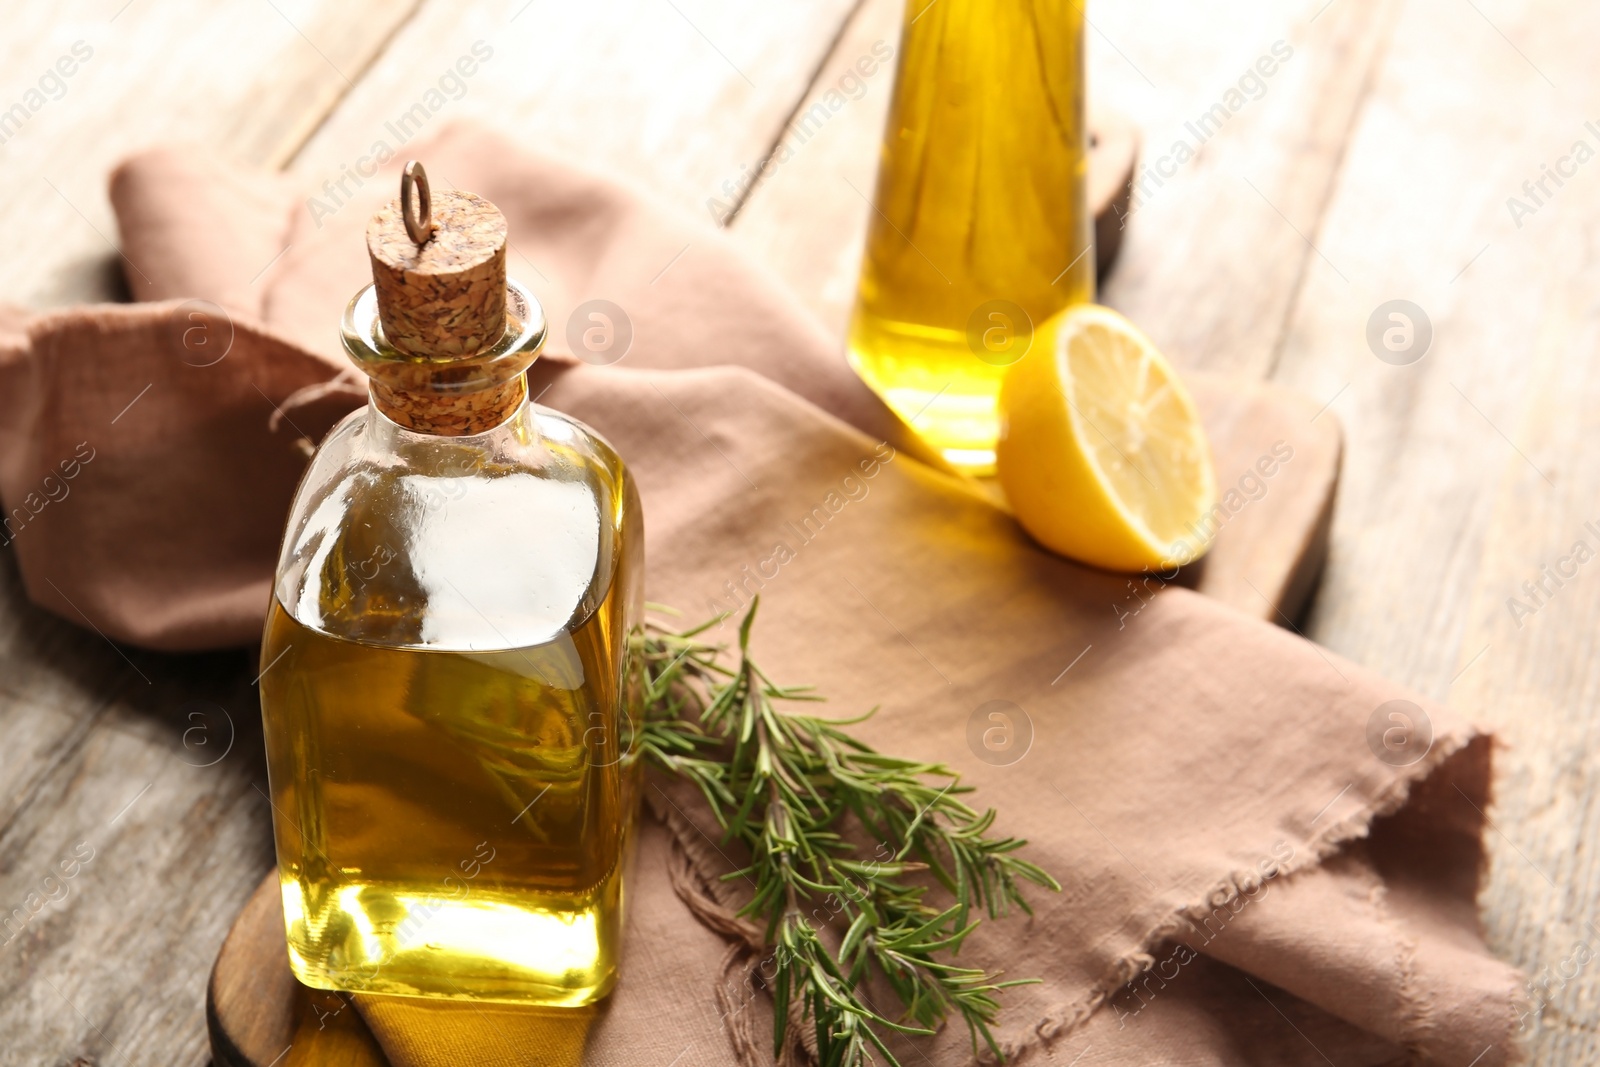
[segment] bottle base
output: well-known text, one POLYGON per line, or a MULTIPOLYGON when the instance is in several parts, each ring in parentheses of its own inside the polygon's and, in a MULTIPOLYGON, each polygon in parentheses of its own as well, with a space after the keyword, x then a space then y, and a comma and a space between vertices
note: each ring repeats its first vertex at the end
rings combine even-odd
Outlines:
POLYGON ((1005 367, 980 361, 968 348, 965 335, 950 330, 877 320, 858 312, 847 357, 860 378, 952 465, 973 476, 993 475, 998 427, 997 396, 1005 367))
POLYGON ((542 907, 479 898, 448 900, 403 888, 351 882, 316 893, 326 904, 310 914, 299 881, 284 880, 283 893, 291 970, 302 984, 325 990, 553 1007, 582 1007, 604 998, 616 983, 616 906, 605 891, 592 895, 588 906, 542 907))

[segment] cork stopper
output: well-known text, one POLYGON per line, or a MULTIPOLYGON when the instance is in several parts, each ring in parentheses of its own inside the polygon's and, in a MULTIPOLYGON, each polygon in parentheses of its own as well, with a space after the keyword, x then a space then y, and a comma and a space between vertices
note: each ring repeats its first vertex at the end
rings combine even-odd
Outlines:
POLYGON ((420 246, 409 235, 400 198, 380 209, 368 223, 367 242, 382 324, 389 343, 406 354, 434 358, 470 355, 500 339, 505 327, 506 255, 507 220, 492 203, 470 192, 446 191, 432 203, 432 232, 420 246))
POLYGON ((396 352, 413 360, 375 380, 374 396, 380 410, 399 424, 420 432, 454 436, 482 432, 497 424, 520 406, 526 390, 522 374, 475 393, 441 387, 470 376, 465 365, 452 374, 451 361, 467 362, 499 343, 507 330, 506 218, 492 203, 470 192, 452 191, 431 194, 424 169, 414 161, 405 166, 400 197, 380 209, 369 222, 366 237, 383 337, 396 352))

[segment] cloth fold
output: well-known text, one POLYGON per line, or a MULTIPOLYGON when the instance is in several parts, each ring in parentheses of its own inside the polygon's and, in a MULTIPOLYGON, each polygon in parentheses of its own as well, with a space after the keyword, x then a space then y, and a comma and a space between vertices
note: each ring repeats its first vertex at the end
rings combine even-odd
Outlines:
MULTIPOLYGON (((647 517, 648 596, 697 617, 762 599, 757 651, 777 680, 816 683, 842 714, 882 705, 860 732, 879 747, 954 765, 1064 889, 1030 896, 1037 913, 984 924, 962 958, 1042 982, 1006 991, 999 1036, 1011 1060, 1104 1063, 1506 1063, 1513 1059, 1519 975, 1486 952, 1474 912, 1493 744, 1453 713, 1288 634, 1171 586, 1124 625, 1114 612, 1126 580, 1045 554, 979 491, 952 474, 856 379, 818 325, 721 234, 677 218, 632 188, 520 150, 478 127, 454 126, 415 152, 436 180, 489 196, 511 220, 511 269, 546 302, 553 354, 536 365, 533 393, 605 433, 637 474, 647 517), (1423 744, 1405 766, 1368 739, 1394 700, 1408 701, 1423 744), (582 338, 598 299, 631 340, 598 352, 582 338), (978 741, 996 709, 1026 742, 1002 760, 978 741)), ((118 169, 112 191, 135 295, 150 302, 0 318, 0 495, 29 596, 119 640, 175 650, 244 643, 257 637, 287 500, 311 442, 359 401, 335 345, 338 316, 367 273, 360 230, 392 185, 385 174, 315 223, 287 178, 244 174, 191 149, 141 154, 118 169)), ((770 1007, 725 915, 740 899, 708 812, 676 782, 651 778, 652 817, 642 821, 621 985, 602 1006, 571 1015, 360 997, 361 1012, 394 1065, 763 1062, 770 1056, 770 1007)), ((908 1045, 902 1062, 969 1063, 974 1052, 959 1021, 908 1045)))

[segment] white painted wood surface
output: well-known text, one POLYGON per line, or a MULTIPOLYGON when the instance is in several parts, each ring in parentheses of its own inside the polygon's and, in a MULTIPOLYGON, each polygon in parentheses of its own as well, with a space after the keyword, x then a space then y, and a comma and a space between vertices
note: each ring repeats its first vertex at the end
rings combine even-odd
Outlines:
MULTIPOLYGON (((1144 130, 1151 164, 1184 140, 1198 152, 1149 193, 1129 222, 1121 263, 1103 291, 1184 364, 1280 381, 1331 407, 1350 434, 1329 570, 1304 629, 1329 647, 1491 722, 1505 738, 1483 910, 1493 947, 1534 974, 1533 1062, 1554 1065, 1600 1061, 1600 963, 1571 964, 1577 942, 1600 948, 1600 803, 1595 786, 1600 680, 1600 561, 1561 564, 1581 539, 1600 555, 1600 465, 1586 447, 1600 438, 1600 161, 1577 166, 1517 223, 1506 203, 1582 140, 1600 152, 1600 11, 1569 0, 1238 0, 1201 4, 1090 5, 1091 103, 1128 113, 1144 130), (1407 367, 1380 362, 1365 339, 1373 309, 1395 298, 1417 302, 1433 322, 1432 348, 1407 367), (1204 143, 1187 128, 1281 40, 1293 52, 1204 143), (1545 565, 1572 569, 1559 587, 1541 574, 1545 565), (1537 605, 1521 584, 1544 580, 1537 605), (1508 597, 1538 609, 1514 616, 1508 597)), ((114 160, 145 143, 189 138, 320 183, 479 38, 496 50, 447 113, 490 121, 528 140, 631 176, 684 210, 705 215, 783 135, 789 116, 898 26, 895 0, 642 0, 368 3, 142 0, 31 6, 11 0, 0 40, 0 110, 42 96, 0 144, 1 293, 28 307, 101 299, 124 291, 104 182, 114 160), (94 51, 58 88, 42 78, 81 40, 94 51)), ((0 1045, 17 1063, 202 1064, 204 976, 226 928, 271 859, 250 668, 241 654, 178 658, 126 651, 26 606, 9 559, 0 571, 0 910, 23 909, 22 932, 0 948, 0 1045), (94 857, 60 879, 81 843, 94 857)), ((890 75, 881 72, 762 185, 743 190, 731 232, 778 271, 833 330, 842 331, 890 75)))

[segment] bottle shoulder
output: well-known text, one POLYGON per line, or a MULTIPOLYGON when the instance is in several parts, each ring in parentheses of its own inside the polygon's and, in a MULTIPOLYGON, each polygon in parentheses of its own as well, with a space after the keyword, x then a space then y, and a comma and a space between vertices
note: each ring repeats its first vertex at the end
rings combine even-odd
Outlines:
POLYGON ((283 609, 304 626, 334 635, 391 646, 457 651, 489 651, 543 644, 578 625, 598 608, 620 577, 631 587, 643 538, 637 493, 624 464, 604 438, 572 418, 531 405, 494 431, 470 437, 441 437, 404 432, 369 408, 346 417, 319 447, 295 496, 276 575, 275 594, 283 609))

